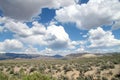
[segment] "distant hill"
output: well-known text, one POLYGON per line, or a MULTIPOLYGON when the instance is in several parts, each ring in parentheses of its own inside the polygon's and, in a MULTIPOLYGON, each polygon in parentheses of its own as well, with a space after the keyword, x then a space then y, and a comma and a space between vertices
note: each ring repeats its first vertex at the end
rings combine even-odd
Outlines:
POLYGON ((10 59, 23 58, 29 59, 39 57, 41 55, 31 54, 23 54, 11 53, 3 53, 1 54, 0 55, 0 60, 10 59))
POLYGON ((75 58, 79 57, 84 58, 94 57, 101 56, 103 54, 99 54, 87 53, 73 53, 68 55, 65 57, 69 57, 67 58, 72 57, 70 58, 74 57, 72 58, 77 57, 75 58))
POLYGON ((65 56, 68 57, 79 57, 85 54, 89 54, 87 53, 72 53, 65 56))
POLYGON ((26 54, 22 53, 24 54, 11 53, 1 53, 0 56, 0 60, 13 59, 21 58, 22 60, 22 58, 27 59, 33 59, 31 58, 38 59, 55 59, 53 58, 58 59, 59 59, 63 57, 63 56, 57 54, 52 56, 41 55, 35 54, 26 54))
POLYGON ((108 56, 116 54, 120 54, 120 53, 107 53, 103 54, 99 53, 95 54, 96 53, 72 53, 68 55, 64 56, 62 56, 58 54, 51 56, 44 55, 34 54, 27 54, 21 53, 23 54, 13 53, 1 53, 0 56, 0 60, 13 59, 20 59, 18 58, 23 59, 34 59, 32 58, 37 59, 66 59, 79 58, 85 58, 96 57, 105 55, 108 56))
POLYGON ((95 54, 85 54, 80 57, 86 58, 97 57, 97 55, 95 54))
POLYGON ((50 57, 57 58, 62 58, 64 57, 58 54, 55 55, 50 57))

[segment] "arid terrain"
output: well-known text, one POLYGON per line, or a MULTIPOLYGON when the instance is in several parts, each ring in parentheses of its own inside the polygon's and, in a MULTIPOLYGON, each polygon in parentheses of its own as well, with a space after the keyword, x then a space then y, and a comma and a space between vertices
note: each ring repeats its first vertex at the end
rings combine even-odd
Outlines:
POLYGON ((68 56, 63 58, 57 59, 53 59, 49 58, 45 59, 44 58, 40 59, 39 58, 35 59, 19 59, 1 60, 0 63, 0 80, 120 80, 120 54, 115 54, 100 55, 86 54, 81 56, 75 57, 68 56))

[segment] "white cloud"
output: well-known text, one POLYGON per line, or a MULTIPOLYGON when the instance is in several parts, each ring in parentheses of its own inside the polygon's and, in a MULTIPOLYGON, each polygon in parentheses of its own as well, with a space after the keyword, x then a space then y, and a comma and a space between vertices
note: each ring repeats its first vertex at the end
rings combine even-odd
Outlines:
MULTIPOLYGON (((86 46, 91 49, 91 48, 95 50, 95 49, 99 51, 100 51, 102 47, 104 48, 108 48, 115 47, 120 45, 120 40, 116 39, 115 38, 111 31, 105 31, 101 28, 99 27, 96 29, 91 29, 88 33, 87 35, 82 35, 88 38, 88 43, 85 39, 85 41, 72 41, 69 37, 68 33, 66 33, 63 26, 58 26, 54 24, 55 23, 45 26, 37 22, 33 22, 32 25, 34 25, 30 28, 24 23, 12 20, 8 18, 5 18, 3 17, 1 22, 5 24, 5 25, 1 27, 3 27, 14 33, 14 35, 13 35, 15 39, 11 40, 8 40, 8 39, 3 42, 0 42, 0 50, 3 51, 8 51, 19 50, 21 49, 16 48, 18 43, 19 42, 22 44, 21 42, 25 43, 23 52, 24 51, 28 53, 38 53, 43 54, 41 50, 40 52, 38 49, 40 48, 34 48, 35 44, 36 45, 40 47, 48 47, 42 51, 48 53, 47 52, 47 51, 54 54, 60 53, 65 55, 65 53, 78 52, 85 52, 86 50, 86 46), (14 45, 13 41, 18 41, 14 45), (6 44, 8 43, 6 42, 11 42, 11 44, 6 44), (27 46, 29 47, 27 48, 25 47, 25 45, 27 46), (90 45, 86 44, 89 43, 90 43, 90 45), (31 45, 32 46, 29 46, 27 45, 31 45), (11 46, 12 46, 14 47, 11 48, 11 46), (8 46, 10 45, 10 47, 8 46), (62 51, 63 49, 63 53, 62 51)), ((23 49, 23 44, 21 48, 22 49, 23 49)))
POLYGON ((19 40, 13 39, 9 40, 9 39, 4 40, 6 41, 0 42, 0 52, 4 51, 5 52, 9 52, 22 50, 23 49, 23 45, 19 40))
POLYGON ((67 47, 68 46, 68 42, 70 42, 70 40, 68 34, 67 34, 62 26, 60 26, 52 25, 48 27, 47 30, 47 35, 45 40, 47 41, 50 47, 57 48, 67 47))
POLYGON ((120 20, 120 10, 119 12, 120 8, 120 4, 119 0, 88 0, 90 1, 86 4, 84 4, 78 5, 80 4, 72 5, 68 6, 60 9, 56 11, 56 17, 55 17, 58 21, 62 22, 66 23, 64 22, 69 22, 76 23, 77 27, 81 29, 89 29, 103 25, 110 24, 114 21, 118 22, 116 21, 120 20))
POLYGON ((24 53, 31 54, 35 54, 39 53, 38 48, 32 47, 34 46, 29 45, 29 47, 25 49, 24 53))
POLYGON ((14 32, 14 37, 24 42, 25 43, 36 44, 40 44, 44 43, 43 38, 46 33, 45 25, 44 27, 43 25, 38 23, 39 22, 33 22, 33 26, 30 28, 24 23, 12 20, 12 19, 7 18, 2 21, 5 25, 4 26, 4 28, 5 28, 12 32, 13 34, 14 32))
POLYGON ((76 49, 76 52, 79 53, 85 52, 85 49, 82 45, 80 48, 76 49))
POLYGON ((108 48, 113 47, 120 46, 120 40, 116 39, 115 38, 111 31, 105 31, 101 28, 99 27, 96 29, 91 29, 88 34, 89 34, 89 39, 88 40, 91 44, 90 43, 89 48, 100 48, 98 49, 104 48, 108 48))
POLYGON ((24 23, 17 21, 14 20, 10 18, 6 17, 0 17, 0 23, 5 25, 1 27, 5 28, 3 29, 7 29, 12 32, 20 36, 27 36, 32 34, 32 31, 30 31, 28 26, 24 23))
POLYGON ((32 23, 33 25, 31 29, 31 31, 35 34, 42 34, 40 35, 44 34, 43 35, 46 33, 46 29, 45 26, 37 22, 34 22, 32 23))
POLYGON ((41 9, 44 8, 57 8, 67 6, 73 4, 75 4, 75 1, 73 0, 69 1, 69 0, 62 1, 64 0, 11 0, 13 1, 5 0, 0 0, 0 10, 1 8, 5 16, 15 19, 24 21, 25 20, 29 20, 41 13, 41 9))
POLYGON ((47 28, 47 33, 53 35, 58 39, 62 41, 66 41, 67 40, 68 42, 69 38, 68 34, 67 34, 62 26, 61 26, 52 25, 47 28))
POLYGON ((24 23, 17 21, 12 20, 12 19, 7 18, 3 20, 2 19, 2 23, 6 24, 3 26, 10 31, 14 33, 14 38, 15 38, 29 45, 33 45, 46 46, 50 48, 56 49, 65 48, 75 48, 75 44, 73 43, 76 41, 71 41, 68 34, 66 32, 63 27, 64 26, 56 26, 55 24, 51 24, 46 27, 43 25, 37 22, 33 22, 32 25, 34 25, 30 28, 24 23))
POLYGON ((40 51, 40 54, 45 55, 51 55, 56 54, 56 51, 55 51, 50 48, 45 48, 45 49, 40 51))
MULTIPOLYGON (((42 28, 37 30, 40 30, 36 33, 38 34, 35 34, 36 32, 32 35, 25 37, 20 37, 18 36, 19 39, 26 43, 28 43, 34 45, 46 46, 50 48, 56 49, 65 48, 69 48, 73 47, 73 44, 70 43, 72 43, 70 39, 69 40, 69 35, 67 34, 62 26, 51 25, 46 28, 44 27, 41 27, 42 28)), ((37 26, 39 26, 40 28, 40 26, 39 23, 35 23, 39 25, 36 25, 34 25, 31 29, 31 30, 33 33, 36 27, 37 29, 37 26)))
POLYGON ((26 36, 32 35, 32 32, 30 31, 28 26, 24 23, 19 22, 15 22, 11 20, 5 24, 5 27, 8 29, 12 32, 17 34, 17 35, 25 37, 26 36))

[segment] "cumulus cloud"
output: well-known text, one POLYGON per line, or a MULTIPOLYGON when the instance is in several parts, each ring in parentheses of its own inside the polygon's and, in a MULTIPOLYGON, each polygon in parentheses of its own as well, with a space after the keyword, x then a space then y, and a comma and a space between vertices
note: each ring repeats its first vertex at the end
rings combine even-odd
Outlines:
POLYGON ((0 24, 5 24, 1 26, 0 27, 0 32, 2 32, 7 29, 8 30, 13 33, 13 38, 15 39, 7 39, 2 42, 0 42, 0 51, 10 52, 13 51, 18 51, 24 48, 23 52, 24 51, 27 53, 48 53, 58 53, 65 54, 70 53, 73 51, 78 52, 82 52, 86 51, 86 48, 99 50, 103 47, 105 48, 104 50, 105 52, 106 48, 116 47, 120 46, 120 40, 116 39, 115 38, 111 31, 105 31, 101 28, 98 26, 111 24, 111 22, 113 26, 112 29, 116 29, 120 28, 120 4, 119 0, 89 0, 89 2, 85 4, 76 4, 79 3, 79 0, 33 0, 24 0, 26 1, 20 0, 11 0, 13 1, 5 0, 0 0, 0 8, 3 12, 4 16, 0 18, 0 24), (87 35, 85 35, 81 34, 81 36, 88 40, 80 41, 72 41, 69 36, 67 32, 65 30, 63 26, 57 25, 57 21, 65 23, 72 22, 70 23, 75 23, 79 29, 90 29, 87 35), (25 21, 30 20, 40 14, 43 8, 55 9, 56 11, 56 15, 55 19, 46 25, 43 25, 43 24, 36 21, 33 21, 31 27, 30 27, 25 23, 21 21, 25 21), (39 51, 38 47, 35 48, 34 46, 38 46, 46 49, 43 49, 45 50, 39 51), (94 28, 97 27, 99 28, 95 29, 90 28, 94 28))
POLYGON ((39 53, 38 49, 30 45, 29 44, 28 48, 26 48, 24 52, 28 54, 35 54, 39 53))
POLYGON ((46 33, 46 29, 45 26, 37 22, 33 22, 32 25, 33 25, 31 29, 31 31, 35 34, 39 34, 44 35, 46 33))
POLYGON ((68 6, 57 10, 56 12, 56 16, 55 18, 60 22, 65 22, 63 23, 69 22, 76 23, 77 27, 81 29, 89 29, 103 25, 107 25, 112 23, 113 21, 118 22, 116 21, 120 20, 120 10, 119 12, 120 8, 120 4, 119 0, 89 0, 90 1, 86 4, 84 4, 78 5, 80 4, 72 5, 68 6))
MULTIPOLYGON (((67 34, 62 26, 51 25, 49 26, 45 29, 45 27, 40 27, 43 28, 43 31, 41 28, 41 31, 39 31, 39 34, 35 34, 35 33, 32 35, 25 37, 20 37, 18 38, 24 42, 34 45, 46 46, 50 48, 56 49, 65 48, 69 48, 73 46, 71 43, 71 40, 69 39, 69 35, 67 34), (45 34, 40 34, 43 33, 45 34)), ((32 27, 31 30, 34 30, 35 28, 36 27, 32 27)), ((39 26, 39 23, 35 23, 38 24, 39 26)))
POLYGON ((37 15, 41 13, 42 8, 57 8, 67 6, 73 4, 75 4, 75 1, 73 0, 69 1, 69 0, 62 1, 64 0, 51 0, 53 1, 49 0, 11 0, 13 1, 5 0, 0 0, 0 8, 3 12, 5 17, 6 16, 17 20, 21 20, 23 21, 32 19, 32 18, 37 16, 37 15))
POLYGON ((32 32, 30 31, 28 26, 24 23, 19 22, 15 22, 11 20, 10 22, 9 20, 9 22, 5 24, 5 27, 11 31, 11 32, 15 33, 20 36, 23 36, 24 37, 32 34, 32 32))
POLYGON ((79 47, 81 48, 76 49, 77 54, 78 53, 85 52, 85 51, 84 47, 79 47))
POLYGON ((99 27, 96 29, 91 29, 88 34, 89 34, 89 39, 88 40, 90 43, 89 48, 100 48, 98 49, 104 48, 108 48, 113 47, 120 46, 120 40, 116 39, 115 38, 111 31, 105 31, 101 28, 99 27))
POLYGON ((2 21, 3 24, 4 22, 4 28, 5 28, 13 33, 14 33, 14 38, 15 38, 23 42, 23 43, 33 45, 46 46, 53 49, 68 48, 72 49, 75 48, 76 45, 79 45, 74 42, 76 41, 71 41, 68 34, 66 32, 63 27, 64 26, 56 26, 55 24, 51 24, 46 27, 40 23, 34 21, 33 23, 32 21, 32 26, 31 28, 27 25, 24 23, 17 21, 12 20, 12 19, 7 18, 3 19, 5 20, 1 19, 2 21))
MULTIPOLYGON (((44 39, 48 41, 46 42, 48 42, 50 47, 54 48, 58 48, 67 47, 68 45, 69 40, 70 41, 68 34, 67 34, 62 26, 58 26, 52 25, 47 28, 47 33, 50 37, 51 39, 44 39)), ((48 38, 49 38, 49 37, 45 37, 48 38)))
POLYGON ((6 28, 17 35, 17 36, 26 37, 32 35, 36 34, 35 35, 39 34, 43 35, 41 34, 45 34, 45 29, 46 31, 45 26, 42 26, 44 25, 37 23, 39 22, 33 22, 32 25, 33 25, 30 29, 28 25, 26 25, 26 23, 19 22, 15 22, 15 21, 10 19, 8 22, 3 22, 6 24, 4 25, 5 27, 6 28))
POLYGON ((50 48, 45 48, 45 49, 40 51, 40 54, 49 55, 56 54, 56 51, 55 51, 50 48))
POLYGON ((1 42, 0 43, 0 51, 3 52, 1 51, 6 52, 13 52, 11 51, 15 52, 13 51, 18 51, 23 49, 23 45, 19 40, 13 39, 9 40, 11 39, 6 39, 5 41, 1 42))
POLYGON ((104 31, 102 28, 98 27, 97 29, 93 29, 89 30, 88 34, 86 35, 84 35, 82 36, 88 39, 84 41, 72 41, 69 37, 68 33, 65 31, 63 26, 58 26, 54 24, 55 23, 45 26, 40 23, 36 22, 32 22, 32 27, 29 27, 24 23, 17 21, 12 20, 4 17, 0 19, 2 21, 0 22, 4 24, 5 25, 1 26, 8 30, 12 32, 15 39, 10 40, 8 39, 2 42, 0 42, 0 50, 3 51, 9 51, 18 50, 22 49, 23 45, 23 44, 27 44, 25 45, 29 48, 24 48, 24 51, 27 53, 38 53, 42 54, 42 52, 46 52, 47 54, 47 50, 50 53, 62 53, 61 49, 66 49, 62 51, 66 53, 72 52, 71 51, 72 49, 75 52, 82 52, 86 51, 86 48, 99 50, 104 47, 105 48, 109 48, 113 47, 120 46, 120 40, 116 39, 115 38, 111 31, 104 31), (34 48, 36 45, 40 47, 48 47, 45 50, 39 51, 38 48, 34 48), (87 44, 90 43, 90 45, 87 44), (30 45, 32 46, 27 46, 30 45), (71 50, 69 51, 67 50, 71 50))

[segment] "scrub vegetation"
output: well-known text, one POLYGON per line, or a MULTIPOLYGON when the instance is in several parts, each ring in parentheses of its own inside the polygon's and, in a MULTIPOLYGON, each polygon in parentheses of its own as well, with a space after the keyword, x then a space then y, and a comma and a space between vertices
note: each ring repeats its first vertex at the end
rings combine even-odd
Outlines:
POLYGON ((110 55, 105 55, 93 57, 86 58, 84 57, 65 58, 59 59, 21 59, 5 60, 1 60, 0 63, 0 80, 120 80, 120 54, 108 54, 110 55))

